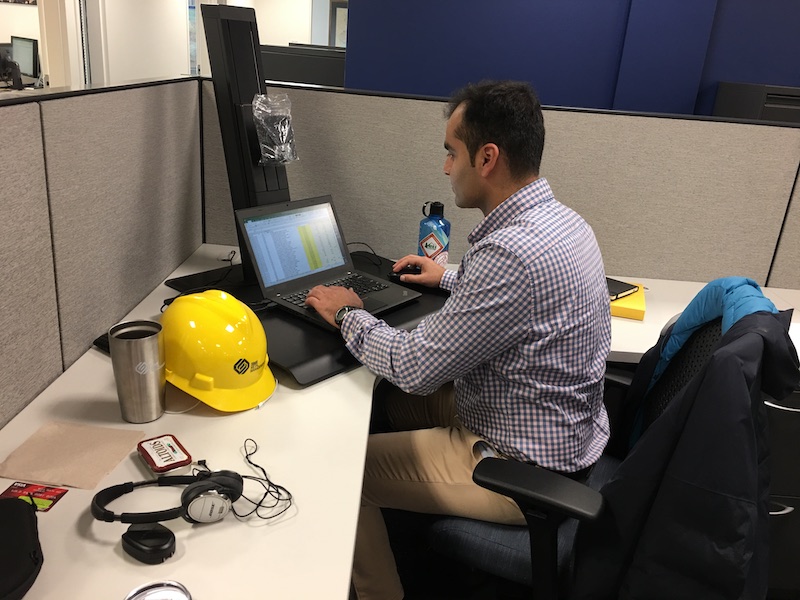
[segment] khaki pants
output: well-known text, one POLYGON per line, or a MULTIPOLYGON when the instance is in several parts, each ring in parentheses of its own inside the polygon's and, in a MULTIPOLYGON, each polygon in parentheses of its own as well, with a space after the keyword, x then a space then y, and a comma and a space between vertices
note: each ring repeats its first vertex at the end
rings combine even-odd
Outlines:
POLYGON ((386 402, 386 411, 392 427, 398 431, 370 435, 367 449, 361 508, 358 522, 352 580, 358 600, 401 600, 404 593, 398 574, 380 507, 426 513, 458 516, 506 524, 524 524, 524 518, 513 500, 482 488, 472 481, 472 471, 481 458, 476 443, 482 439, 462 426, 455 415, 452 385, 447 385, 431 395, 423 397, 406 394, 391 386, 386 398, 377 400, 386 402))

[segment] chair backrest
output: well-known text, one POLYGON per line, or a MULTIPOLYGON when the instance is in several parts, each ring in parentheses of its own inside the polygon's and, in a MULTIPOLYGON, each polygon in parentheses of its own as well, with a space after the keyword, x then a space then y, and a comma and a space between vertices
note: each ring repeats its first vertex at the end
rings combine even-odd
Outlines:
MULTIPOLYGON (((721 337, 720 321, 711 321, 694 331, 647 392, 640 413, 643 435, 611 478, 600 488, 607 507, 597 522, 581 524, 576 541, 576 566, 571 599, 643 597, 650 598, 700 597, 706 598, 763 597, 766 593, 769 474, 769 442, 762 396, 764 392, 784 397, 798 382, 797 355, 788 337, 788 315, 759 311, 740 318, 721 337)), ((641 365, 640 392, 648 386, 653 364, 641 365)), ((656 348, 647 360, 657 359, 661 349, 656 348)))
POLYGON ((667 338, 663 337, 656 346, 647 353, 635 374, 622 409, 617 408, 618 415, 612 425, 612 438, 605 452, 618 459, 623 459, 645 431, 664 411, 670 403, 694 378, 701 371, 716 347, 722 335, 720 318, 705 323, 692 333, 673 357, 655 383, 651 383, 653 368, 660 357, 659 349, 663 346, 667 338))
POLYGON ((662 414, 671 401, 702 369, 712 354, 721 337, 721 317, 705 324, 692 334, 672 359, 662 375, 652 386, 644 397, 642 407, 642 432, 646 429, 662 414))

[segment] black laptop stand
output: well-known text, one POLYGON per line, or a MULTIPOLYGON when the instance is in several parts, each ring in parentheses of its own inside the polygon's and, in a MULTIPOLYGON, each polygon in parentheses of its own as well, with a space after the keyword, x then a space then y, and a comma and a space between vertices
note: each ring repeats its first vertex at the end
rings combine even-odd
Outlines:
MULTIPOLYGON (((357 366, 358 362, 347 350, 339 333, 326 330, 274 306, 256 311, 264 327, 267 336, 270 365, 279 367, 287 372, 301 385, 310 385, 357 366)), ((184 292, 213 288, 223 290, 251 306, 262 300, 259 285, 245 284, 236 265, 198 274, 197 279, 181 278, 180 285, 170 281, 166 282, 169 286, 184 292)), ((412 286, 423 295, 413 302, 381 316, 389 325, 410 330, 427 315, 440 309, 449 294, 442 290, 412 286)), ((386 279, 394 262, 364 250, 351 253, 356 268, 378 277, 386 279)))

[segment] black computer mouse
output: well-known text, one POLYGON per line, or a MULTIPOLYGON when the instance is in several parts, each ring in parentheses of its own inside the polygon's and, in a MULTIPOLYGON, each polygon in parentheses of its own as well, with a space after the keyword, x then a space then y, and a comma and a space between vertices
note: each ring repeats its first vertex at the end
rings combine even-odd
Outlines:
POLYGON ((400 276, 406 274, 413 275, 417 275, 421 273, 421 269, 418 267, 413 265, 409 265, 402 268, 398 271, 390 271, 388 275, 389 279, 397 281, 400 281, 400 276))

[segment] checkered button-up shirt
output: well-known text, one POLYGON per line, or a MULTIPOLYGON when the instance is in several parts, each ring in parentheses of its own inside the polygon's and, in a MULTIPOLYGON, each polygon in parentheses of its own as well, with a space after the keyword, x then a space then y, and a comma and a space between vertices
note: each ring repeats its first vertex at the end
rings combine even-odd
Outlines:
POLYGON ((469 234, 470 247, 456 272, 446 271, 439 286, 452 292, 441 310, 427 317, 411 332, 395 329, 364 311, 350 312, 341 328, 349 351, 372 371, 410 393, 427 395, 449 380, 454 380, 457 411, 463 425, 490 443, 500 454, 563 472, 574 472, 595 463, 609 439, 609 425, 603 402, 603 379, 610 342, 609 299, 601 254, 591 228, 578 214, 555 200, 547 181, 541 177, 502 202, 469 234))

